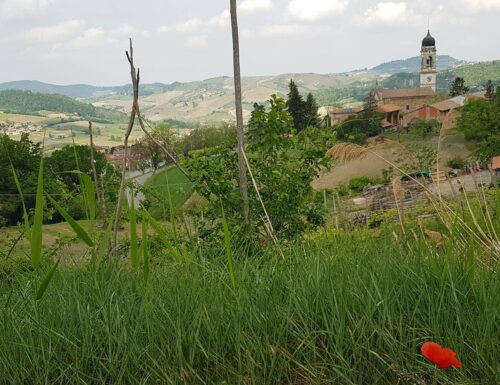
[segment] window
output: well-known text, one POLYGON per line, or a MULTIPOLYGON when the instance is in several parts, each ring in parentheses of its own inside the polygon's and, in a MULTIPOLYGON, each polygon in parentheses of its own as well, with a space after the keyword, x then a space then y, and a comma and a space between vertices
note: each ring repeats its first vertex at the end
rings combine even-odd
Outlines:
POLYGON ((406 110, 409 111, 410 109, 410 105, 406 105, 406 110))

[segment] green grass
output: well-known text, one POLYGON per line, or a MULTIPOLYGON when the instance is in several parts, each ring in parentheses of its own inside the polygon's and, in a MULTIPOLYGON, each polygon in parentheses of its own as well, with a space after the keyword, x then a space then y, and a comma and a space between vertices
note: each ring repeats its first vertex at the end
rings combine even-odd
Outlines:
POLYGON ((43 273, 19 273, 12 284, 1 286, 0 305, 0 384, 337 384, 401 384, 497 384, 500 367, 500 272, 476 269, 471 258, 472 249, 458 255, 449 247, 438 250, 416 241, 408 248, 394 242, 389 234, 375 239, 354 234, 322 237, 290 245, 284 250, 285 260, 278 259, 272 250, 259 257, 234 259, 235 289, 231 285, 224 249, 207 257, 194 257, 189 263, 167 263, 161 251, 152 253, 149 280, 145 284, 141 274, 116 263, 102 264, 97 270, 90 267, 59 268, 42 300, 38 303, 32 298, 43 273), (430 339, 455 350, 464 365, 462 369, 438 370, 420 355, 419 346, 430 339))
POLYGON ((191 193, 193 185, 177 167, 171 167, 166 170, 160 172, 150 178, 145 184, 145 188, 149 191, 146 195, 146 197, 151 204, 150 212, 154 217, 168 219, 167 213, 169 209, 168 194, 168 185, 170 189, 170 194, 172 202, 172 206, 176 208, 182 205, 187 199, 191 193))

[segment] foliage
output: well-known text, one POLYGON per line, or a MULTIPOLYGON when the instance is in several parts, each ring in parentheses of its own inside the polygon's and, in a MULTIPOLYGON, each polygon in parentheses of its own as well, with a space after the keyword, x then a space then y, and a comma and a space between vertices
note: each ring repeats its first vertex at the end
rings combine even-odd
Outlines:
POLYGON ((287 109, 293 120, 293 125, 298 132, 302 131, 308 127, 319 127, 318 106, 314 97, 310 92, 307 96, 306 100, 304 102, 302 95, 299 93, 297 85, 290 79, 287 103, 287 109))
POLYGON ((87 118, 93 118, 98 117, 97 110, 93 105, 80 102, 65 96, 56 94, 46 94, 36 93, 29 91, 7 90, 0 92, 0 110, 23 114, 33 114, 43 110, 48 111, 64 113, 77 114, 82 117, 87 118))
POLYGON ((403 164, 402 168, 407 172, 413 172, 425 170, 431 170, 434 166, 436 162, 437 156, 437 150, 428 146, 424 146, 420 147, 414 146, 412 150, 413 159, 403 164))
POLYGON ((448 94, 452 97, 459 96, 465 94, 469 91, 469 87, 465 85, 465 81, 464 78, 460 77, 456 77, 453 82, 450 88, 450 93, 448 94))
POLYGON ((113 259, 100 267, 62 266, 54 275, 41 304, 28 295, 35 275, 26 268, 24 274, 15 273, 15 283, 1 286, 0 305, 3 311, 0 333, 0 368, 2 384, 76 384, 88 382, 119 385, 140 384, 237 384, 251 381, 256 384, 330 384, 345 385, 378 384, 496 384, 498 376, 498 320, 500 316, 500 278, 498 269, 477 267, 473 262, 473 246, 461 254, 450 247, 435 248, 420 238, 416 230, 410 248, 392 238, 390 232, 376 238, 366 233, 317 235, 310 240, 283 245, 284 261, 278 260, 275 248, 260 257, 243 259, 232 256, 237 290, 232 290, 225 251, 193 257, 193 263, 171 263, 163 256, 161 248, 151 253, 151 267, 147 284, 142 283, 142 276, 113 259), (418 352, 423 342, 434 339, 456 351, 464 370, 441 370, 433 368, 418 352))
POLYGON ((333 127, 338 140, 356 143, 357 144, 365 144, 368 137, 378 136, 382 132, 382 128, 380 122, 383 116, 377 113, 370 116, 369 114, 362 113, 349 118, 344 122, 333 127))
POLYGON ((457 156, 450 158, 447 162, 447 166, 453 169, 463 169, 466 167, 467 163, 466 159, 465 159, 462 157, 457 155, 457 156))
POLYGON ((484 88, 485 88, 485 97, 489 99, 493 99, 495 95, 495 88, 493 82, 490 80, 488 80, 484 88))
POLYGON ((354 194, 358 194, 363 191, 365 187, 376 184, 379 182, 368 177, 363 176, 361 177, 352 178, 349 182, 348 187, 354 194))
MULTIPOLYGON (((42 153, 40 144, 36 144, 29 140, 28 134, 22 134, 21 140, 12 140, 6 135, 0 135, 0 216, 4 217, 8 225, 13 225, 22 220, 23 216, 23 206, 12 170, 14 168, 23 191, 26 207, 31 210, 35 205, 35 197, 38 179, 39 166, 42 153)), ((45 174, 45 182, 46 188, 50 189, 54 184, 45 174)))
POLYGON ((431 134, 438 132, 440 128, 440 122, 437 120, 425 120, 419 119, 417 122, 411 125, 411 130, 417 134, 423 138, 421 139, 425 139, 425 137, 431 134))
POLYGON ((204 128, 197 128, 191 131, 190 135, 183 137, 181 141, 176 144, 177 151, 186 155, 191 151, 214 147, 222 144, 227 143, 232 145, 236 143, 236 128, 231 125, 223 125, 204 128))
MULTIPOLYGON (((78 174, 73 171, 79 171, 88 175, 92 175, 92 168, 90 158, 90 147, 85 145, 67 145, 55 151, 46 159, 46 167, 51 179, 61 182, 71 191, 75 192, 79 190, 80 186, 80 179, 78 174)), ((96 171, 99 177, 104 179, 104 183, 107 187, 111 187, 110 184, 115 184, 119 173, 115 167, 108 163, 104 154, 94 150, 94 158, 96 171)))
POLYGON ((458 129, 464 133, 466 139, 476 142, 477 145, 474 151, 474 156, 481 161, 485 161, 494 156, 499 154, 500 145, 500 105, 496 105, 496 99, 500 94, 498 88, 494 99, 491 103, 484 100, 469 100, 466 105, 462 108, 461 114, 457 125, 458 129))
POLYGON ((152 138, 148 136, 144 136, 137 142, 132 145, 130 149, 130 154, 136 157, 142 165, 140 167, 144 170, 150 168, 156 170, 164 163, 168 164, 172 163, 171 158, 166 155, 161 146, 165 147, 170 153, 173 153, 174 142, 173 144, 174 137, 174 133, 170 126, 166 124, 160 124, 156 126, 151 134, 152 138))
MULTIPOLYGON (((256 104, 249 123, 247 138, 247 157, 261 196, 275 231, 279 236, 293 237, 319 224, 317 212, 320 206, 314 200, 311 182, 319 173, 321 167, 328 165, 328 160, 324 155, 330 144, 327 131, 310 127, 298 133, 293 125, 293 119, 286 109, 285 100, 273 96, 270 102, 270 109, 266 110, 264 106, 256 104)), ((213 215, 219 218, 221 201, 229 222, 238 223, 241 200, 236 189, 237 181, 236 154, 231 146, 223 145, 216 148, 195 152, 183 161, 195 181, 195 190, 211 202, 213 215)), ((263 215, 262 208, 254 189, 250 190, 251 218, 255 227, 261 225, 263 215)))

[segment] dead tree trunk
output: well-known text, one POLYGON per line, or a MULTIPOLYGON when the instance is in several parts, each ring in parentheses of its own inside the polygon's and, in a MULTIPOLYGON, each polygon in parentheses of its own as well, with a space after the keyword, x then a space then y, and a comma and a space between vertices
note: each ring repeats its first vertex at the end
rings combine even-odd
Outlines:
POLYGON ((118 195, 118 199, 114 222, 113 240, 112 244, 113 248, 116 248, 117 242, 117 237, 123 201, 127 166, 128 156, 128 141, 134 125, 138 104, 139 87, 140 73, 139 69, 136 71, 133 60, 133 50, 132 41, 130 38, 130 51, 125 53, 130 64, 133 92, 133 100, 132 109, 124 141, 124 150, 122 170, 122 176, 118 195))
POLYGON ((89 121, 90 150, 91 165, 94 181, 100 212, 103 222, 102 227, 105 228, 107 227, 107 210, 105 202, 104 191, 104 184, 101 177, 100 180, 98 177, 95 164, 94 153, 95 149, 93 139, 93 134, 92 123, 93 122, 89 121))
POLYGON ((230 0, 230 9, 232 30, 233 52, 234 81, 235 91, 235 101, 237 130, 237 146, 239 173, 239 182, 240 192, 243 203, 243 219, 248 223, 249 215, 248 181, 247 179, 246 168, 244 156, 244 135, 243 120, 242 103, 241 80, 240 66, 239 49, 239 39, 236 0, 230 0))

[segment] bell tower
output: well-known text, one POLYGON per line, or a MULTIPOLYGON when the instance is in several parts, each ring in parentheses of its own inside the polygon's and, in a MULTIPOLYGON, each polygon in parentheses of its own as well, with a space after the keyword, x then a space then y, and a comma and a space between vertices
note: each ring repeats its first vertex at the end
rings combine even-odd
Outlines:
POLYGON ((437 54, 436 46, 436 42, 430 33, 429 29, 427 35, 422 41, 421 58, 420 86, 421 87, 430 87, 436 92, 437 75, 436 66, 436 52, 437 54))

